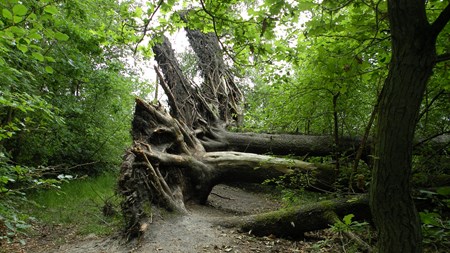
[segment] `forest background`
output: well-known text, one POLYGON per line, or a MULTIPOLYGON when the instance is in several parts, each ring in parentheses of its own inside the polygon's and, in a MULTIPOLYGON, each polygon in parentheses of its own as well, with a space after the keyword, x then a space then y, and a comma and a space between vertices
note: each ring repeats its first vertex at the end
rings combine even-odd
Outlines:
MULTIPOLYGON (((124 150, 131 145, 130 128, 135 96, 147 97, 157 85, 141 78, 153 70, 148 67, 153 57, 152 46, 162 41, 160 35, 174 33, 187 26, 176 11, 199 8, 198 16, 189 20, 189 27, 218 35, 224 54, 239 86, 244 93, 244 123, 232 130, 334 136, 336 141, 345 136, 363 136, 368 128, 373 138, 375 128, 370 128, 391 61, 391 32, 386 1, 192 1, 119 1, 105 0, 25 1, 5 0, 0 3, 0 175, 0 221, 7 232, 4 237, 11 237, 29 222, 19 208, 30 192, 40 188, 59 187, 60 183, 86 174, 93 175, 107 171, 117 170, 124 150)), ((450 131, 450 75, 448 61, 450 27, 445 26, 436 40, 436 53, 441 56, 426 87, 415 131, 416 144, 421 145, 436 137, 445 137, 450 131)), ((448 184, 449 159, 447 146, 438 150, 427 150, 413 158, 413 182, 428 189, 448 184)), ((177 55, 185 74, 194 80, 201 81, 195 55, 191 49, 177 55)), ((425 3, 427 18, 434 21, 448 6, 447 1, 432 0, 425 3)), ((364 189, 369 189, 371 172, 367 169, 357 176, 364 179, 364 189)), ((334 157, 308 158, 331 162, 334 157)), ((435 211, 432 217, 442 221, 439 213, 435 211)))

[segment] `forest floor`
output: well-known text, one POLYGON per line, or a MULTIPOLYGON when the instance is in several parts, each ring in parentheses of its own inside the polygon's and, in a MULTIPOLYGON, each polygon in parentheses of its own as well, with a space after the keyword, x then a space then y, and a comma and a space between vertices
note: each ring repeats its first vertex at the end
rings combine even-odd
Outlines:
POLYGON ((130 243, 125 243, 120 235, 105 237, 93 235, 83 236, 77 235, 76 230, 56 225, 50 226, 41 226, 37 228, 36 235, 28 239, 26 246, 11 245, 10 252, 43 252, 92 253, 153 252, 182 253, 215 252, 343 252, 343 246, 336 233, 326 230, 307 234, 304 240, 292 241, 271 236, 263 237, 256 237, 249 233, 242 233, 234 229, 224 228, 213 224, 214 222, 229 216, 253 214, 276 209, 282 205, 268 193, 259 191, 252 186, 238 188, 224 185, 219 185, 214 188, 206 206, 188 205, 189 214, 184 216, 176 215, 163 212, 154 214, 147 230, 143 237, 130 243))

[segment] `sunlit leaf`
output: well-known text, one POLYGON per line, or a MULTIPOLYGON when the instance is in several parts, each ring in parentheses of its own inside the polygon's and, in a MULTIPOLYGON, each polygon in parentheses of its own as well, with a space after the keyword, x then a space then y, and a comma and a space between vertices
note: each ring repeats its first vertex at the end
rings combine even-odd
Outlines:
POLYGON ((8 30, 12 32, 18 36, 23 36, 26 32, 24 28, 17 26, 11 26, 8 30))
POLYGON ((13 11, 14 15, 19 16, 25 16, 27 14, 28 10, 24 5, 20 4, 16 4, 13 8, 13 11))
POLYGON ((45 56, 45 60, 49 62, 56 62, 54 58, 50 56, 45 56))
POLYGON ((14 16, 13 19, 14 23, 18 23, 22 21, 23 19, 23 17, 21 16, 14 16))
POLYGON ((11 20, 13 19, 13 16, 11 12, 7 9, 3 9, 2 12, 3 17, 4 17, 11 20))
POLYGON ((352 223, 352 219, 354 218, 354 214, 349 214, 345 216, 344 216, 343 220, 344 224, 349 225, 352 223))
POLYGON ((50 66, 46 66, 45 69, 46 72, 50 74, 52 74, 54 71, 52 67, 50 66))
POLYGON ((67 41, 69 38, 69 36, 65 34, 60 32, 56 32, 54 35, 55 39, 56 39, 60 41, 67 41))
POLYGON ((26 53, 28 51, 28 47, 25 45, 21 44, 17 44, 16 47, 21 51, 24 53, 26 53))
POLYGON ((33 52, 32 54, 33 58, 37 60, 42 62, 43 60, 44 62, 44 57, 41 53, 37 52, 33 52))
POLYGON ((47 5, 44 9, 44 12, 51 14, 53 14, 53 15, 58 13, 58 11, 57 7, 50 5, 48 7, 47 5))
POLYGON ((31 39, 39 40, 43 38, 42 37, 39 33, 35 32, 30 34, 27 36, 31 39))

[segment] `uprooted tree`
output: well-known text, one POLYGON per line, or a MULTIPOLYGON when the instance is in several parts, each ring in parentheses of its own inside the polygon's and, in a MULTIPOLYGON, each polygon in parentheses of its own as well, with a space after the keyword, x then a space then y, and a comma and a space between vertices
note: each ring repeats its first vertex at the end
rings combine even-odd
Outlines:
MULTIPOLYGON (((160 84, 166 93, 170 110, 170 114, 160 105, 153 105, 137 98, 132 128, 133 145, 124 156, 119 183, 119 190, 123 197, 122 208, 126 223, 126 233, 130 239, 142 233, 145 226, 145 205, 152 204, 182 213, 187 213, 185 203, 190 200, 200 204, 205 204, 213 187, 219 183, 260 182, 288 173, 304 173, 314 179, 311 183, 323 187, 330 186, 336 177, 332 166, 313 164, 299 160, 274 157, 260 154, 269 153, 277 155, 293 154, 298 155, 329 155, 337 150, 332 137, 322 136, 288 135, 237 133, 227 131, 228 126, 239 123, 242 116, 241 103, 242 95, 223 59, 218 41, 214 33, 205 34, 195 30, 186 29, 190 43, 198 57, 198 65, 203 77, 203 84, 196 85, 186 78, 182 72, 167 38, 152 48, 161 71, 155 69, 160 78, 160 84)), ((331 201, 306 208, 294 208, 288 211, 270 213, 227 220, 223 225, 236 226, 246 230, 251 230, 256 234, 273 234, 289 236, 298 236, 307 231, 325 228, 338 217, 351 212, 362 218, 369 215, 367 197, 363 196, 353 201, 339 200, 331 201), (310 222, 306 223, 302 220, 307 218, 310 222), (290 230, 282 229, 290 225, 290 230)), ((339 146, 342 152, 354 152, 360 140, 352 138, 343 138, 339 146)))

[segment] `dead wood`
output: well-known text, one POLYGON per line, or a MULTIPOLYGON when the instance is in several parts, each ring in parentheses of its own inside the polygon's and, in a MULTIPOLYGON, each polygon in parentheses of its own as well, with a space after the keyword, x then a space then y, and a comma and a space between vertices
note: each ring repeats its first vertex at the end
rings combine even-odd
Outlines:
POLYGON ((355 215, 355 220, 371 220, 370 211, 367 194, 350 198, 328 200, 302 206, 297 206, 278 210, 271 212, 259 214, 240 217, 233 217, 224 219, 215 224, 227 227, 236 227, 245 232, 249 232, 258 236, 273 235, 281 237, 302 238, 305 232, 318 230, 328 228, 336 222, 335 217, 342 217, 350 213, 355 215))
POLYGON ((176 212, 186 213, 185 202, 192 201, 202 204, 206 203, 208 196, 215 185, 222 183, 251 182, 259 182, 286 174, 297 172, 306 174, 323 181, 334 179, 334 172, 327 166, 317 165, 302 161, 234 151, 206 152, 201 143, 187 126, 178 120, 173 118, 160 107, 153 106, 137 98, 132 133, 134 142, 132 147, 127 151, 122 164, 119 182, 119 190, 123 197, 122 208, 127 224, 127 232, 131 237, 139 235, 142 221, 146 214, 145 205, 157 205, 176 212))

